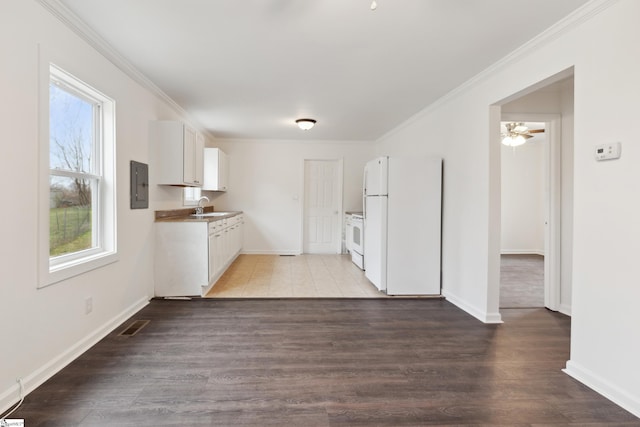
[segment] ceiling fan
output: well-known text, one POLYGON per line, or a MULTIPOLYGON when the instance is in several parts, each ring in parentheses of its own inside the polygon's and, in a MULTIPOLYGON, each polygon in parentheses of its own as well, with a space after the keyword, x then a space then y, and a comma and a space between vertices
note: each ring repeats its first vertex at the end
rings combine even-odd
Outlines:
POLYGON ((504 124, 505 129, 502 133, 502 143, 505 145, 515 147, 521 145, 525 143, 527 139, 531 138, 537 133, 542 133, 545 131, 544 128, 540 129, 530 129, 522 122, 512 122, 504 124))

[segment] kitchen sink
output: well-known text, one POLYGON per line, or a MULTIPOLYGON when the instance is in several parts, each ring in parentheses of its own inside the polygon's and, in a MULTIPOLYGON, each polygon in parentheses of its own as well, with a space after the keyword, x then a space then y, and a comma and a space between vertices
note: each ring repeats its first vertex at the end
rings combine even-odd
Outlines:
POLYGON ((211 217, 224 216, 229 214, 232 212, 207 212, 209 213, 197 214, 191 214, 192 217, 196 217, 200 218, 205 217, 211 217))

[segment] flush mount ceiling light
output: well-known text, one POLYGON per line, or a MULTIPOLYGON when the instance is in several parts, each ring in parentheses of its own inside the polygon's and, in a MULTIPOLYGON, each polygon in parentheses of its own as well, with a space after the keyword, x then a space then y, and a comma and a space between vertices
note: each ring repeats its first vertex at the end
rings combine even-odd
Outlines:
POLYGON ((309 130, 314 127, 315 123, 316 125, 316 120, 308 118, 306 118, 296 119, 296 123, 300 129, 305 130, 309 130))
POLYGON ((377 4, 376 0, 373 0, 370 7, 372 11, 377 9, 377 4))

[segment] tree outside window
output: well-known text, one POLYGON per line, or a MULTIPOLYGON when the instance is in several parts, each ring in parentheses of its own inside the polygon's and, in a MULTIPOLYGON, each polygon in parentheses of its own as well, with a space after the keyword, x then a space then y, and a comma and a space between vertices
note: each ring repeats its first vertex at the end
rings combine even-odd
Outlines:
POLYGON ((117 261, 116 157, 116 125, 115 101, 94 88, 45 59, 47 66, 41 70, 40 110, 41 114, 40 127, 41 141, 40 163, 46 174, 39 181, 39 198, 42 208, 39 213, 39 264, 38 287, 42 288, 117 261))
POLYGON ((100 102, 66 85, 52 76, 49 91, 50 120, 49 129, 50 188, 49 205, 49 250, 50 258, 87 250, 98 246, 97 221, 99 217, 96 213, 100 180, 100 171, 98 159, 100 150, 100 102))

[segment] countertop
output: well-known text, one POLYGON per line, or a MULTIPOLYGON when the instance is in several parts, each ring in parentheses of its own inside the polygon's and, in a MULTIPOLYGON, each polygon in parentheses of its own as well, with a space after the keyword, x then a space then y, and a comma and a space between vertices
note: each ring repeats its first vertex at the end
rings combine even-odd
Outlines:
MULTIPOLYGON (((233 217, 242 213, 242 211, 224 211, 225 215, 199 217, 191 216, 194 212, 196 208, 185 208, 183 209, 167 210, 159 211, 155 211, 155 222, 210 222, 233 217)), ((209 213, 214 212, 213 206, 204 207, 203 213, 209 213)))

